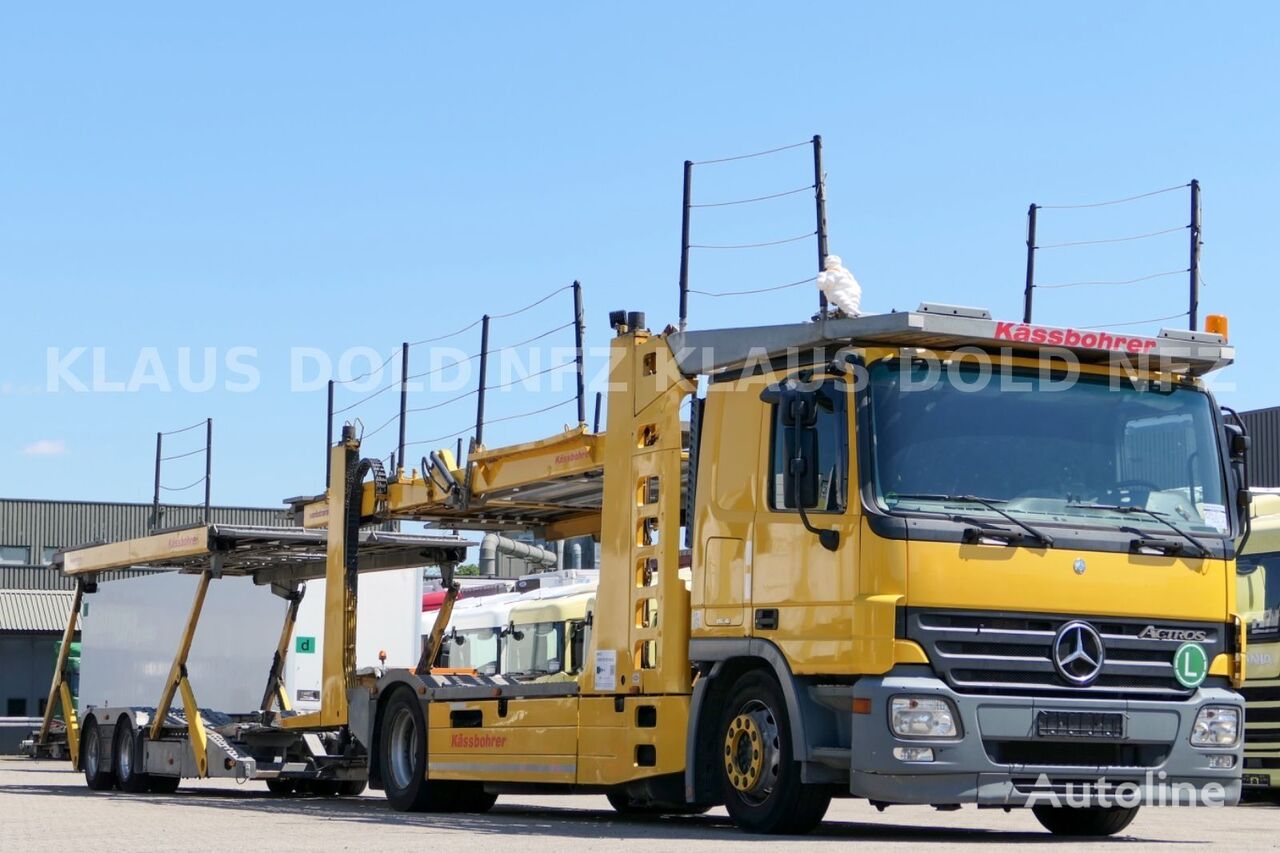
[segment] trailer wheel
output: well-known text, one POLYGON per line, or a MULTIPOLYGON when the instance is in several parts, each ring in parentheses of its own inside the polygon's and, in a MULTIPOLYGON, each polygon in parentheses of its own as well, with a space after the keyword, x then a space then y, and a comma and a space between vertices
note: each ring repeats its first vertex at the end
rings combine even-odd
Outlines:
POLYGON ((415 694, 406 688, 396 689, 383 709, 380 726, 379 761, 386 798, 397 811, 414 812, 425 811, 432 807, 433 792, 426 779, 427 745, 427 730, 421 707, 415 694))
POLYGON ((1034 815, 1040 823, 1054 835, 1084 837, 1100 837, 1113 835, 1123 830, 1132 822, 1138 811, 1138 807, 1105 807, 1065 808, 1042 805, 1032 807, 1034 815))
POLYGON ((87 787, 91 790, 98 791, 107 790, 114 786, 114 778, 112 772, 103 760, 103 741, 99 724, 96 718, 90 718, 86 723, 82 737, 81 754, 81 761, 87 787))
POLYGON ((164 794, 172 794, 176 792, 180 786, 181 778, 176 776, 166 776, 150 775, 148 782, 148 789, 151 793, 164 794))
POLYGON ((796 834, 809 832, 820 823, 830 804, 831 791, 823 786, 806 784, 801 781, 800 763, 795 760, 786 705, 780 686, 772 676, 758 669, 744 674, 731 691, 719 728, 719 762, 723 800, 729 815, 739 827, 752 833, 796 834))
POLYGON ((271 793, 277 796, 289 796, 295 793, 298 788, 297 783, 292 779, 284 778, 266 779, 266 786, 271 793))
POLYGON ((122 791, 128 793, 146 793, 149 789, 149 779, 146 773, 141 772, 141 738, 136 736, 131 723, 127 718, 122 716, 116 725, 113 741, 112 762, 116 785, 122 791))

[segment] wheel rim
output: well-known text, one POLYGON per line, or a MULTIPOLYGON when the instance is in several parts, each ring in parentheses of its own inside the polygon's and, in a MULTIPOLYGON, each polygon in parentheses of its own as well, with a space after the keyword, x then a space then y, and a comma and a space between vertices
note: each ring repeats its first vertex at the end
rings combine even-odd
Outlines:
POLYGON ((85 735, 84 752, 84 764, 87 774, 91 776, 97 776, 99 767, 99 738, 98 727, 94 725, 88 729, 85 735))
POLYGON ((117 762, 118 762, 118 772, 122 779, 128 779, 131 775, 132 749, 132 738, 130 733, 125 729, 125 733, 119 738, 117 762))
POLYGON ((776 716, 768 706, 757 700, 750 700, 730 722, 725 733, 724 748, 725 771, 729 782, 740 798, 756 806, 766 800, 772 792, 778 777, 780 761, 780 742, 776 716))
POLYGON ((399 708, 392 719, 390 729, 390 767, 391 775, 396 787, 403 790, 409 787, 414 780, 416 759, 418 748, 418 734, 416 722, 410 709, 399 708))

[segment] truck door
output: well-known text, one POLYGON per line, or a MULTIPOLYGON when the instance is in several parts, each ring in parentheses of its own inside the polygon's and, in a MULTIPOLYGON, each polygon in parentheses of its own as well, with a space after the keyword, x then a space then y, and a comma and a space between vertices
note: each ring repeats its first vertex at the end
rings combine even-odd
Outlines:
POLYGON ((851 475, 850 387, 840 378, 817 379, 816 466, 818 477, 817 499, 805 507, 810 522, 816 529, 838 529, 841 538, 835 551, 826 550, 816 534, 806 529, 797 506, 788 505, 785 483, 788 460, 787 427, 782 422, 780 406, 760 401, 761 444, 757 464, 761 473, 755 522, 749 605, 751 635, 777 643, 795 668, 819 667, 827 671, 849 662, 853 631, 853 603, 856 592, 856 556, 858 552, 858 520, 855 479, 851 475))

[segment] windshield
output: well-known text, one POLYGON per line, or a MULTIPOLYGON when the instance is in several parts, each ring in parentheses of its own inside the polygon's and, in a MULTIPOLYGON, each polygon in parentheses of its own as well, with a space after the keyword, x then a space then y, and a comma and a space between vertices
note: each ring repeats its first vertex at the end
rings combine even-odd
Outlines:
MULTIPOLYGON (((872 477, 877 504, 889 510, 955 511, 957 498, 975 495, 1013 515, 1043 524, 1100 525, 1161 530, 1163 524, 1146 511, 1195 534, 1224 535, 1229 532, 1215 422, 1210 398, 1196 389, 1144 390, 1104 377, 1078 377, 1071 381, 1032 370, 982 371, 977 364, 951 364, 939 371, 937 364, 894 360, 877 362, 868 372, 872 434, 872 477)), ((962 512, 1000 520, 996 509, 971 500, 962 503, 962 512)))
POLYGON ((506 666, 504 671, 510 674, 543 675, 560 672, 563 668, 563 625, 555 622, 541 622, 516 626, 515 632, 508 635, 506 642, 506 666))
POLYGON ((1280 553, 1273 553, 1241 555, 1237 558, 1238 584, 1237 602, 1242 617, 1246 621, 1249 640, 1271 640, 1280 639, 1280 553))
POLYGON ((495 674, 499 671, 498 666, 500 647, 500 628, 477 628, 458 631, 451 638, 447 638, 444 646, 447 655, 441 662, 443 666, 459 668, 474 668, 479 674, 490 675, 495 674))

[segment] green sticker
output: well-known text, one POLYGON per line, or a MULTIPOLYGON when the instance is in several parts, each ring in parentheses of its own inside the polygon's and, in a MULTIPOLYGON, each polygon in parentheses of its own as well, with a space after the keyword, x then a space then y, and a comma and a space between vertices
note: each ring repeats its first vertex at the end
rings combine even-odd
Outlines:
POLYGON ((296 653, 303 654, 313 654, 315 651, 315 637, 311 636, 299 636, 296 638, 295 649, 296 653))
POLYGON ((1200 645, 1188 642, 1181 645, 1175 653, 1173 664, 1176 678, 1181 685, 1189 689, 1197 687, 1203 682, 1207 675, 1208 667, 1208 662, 1206 653, 1200 645))

